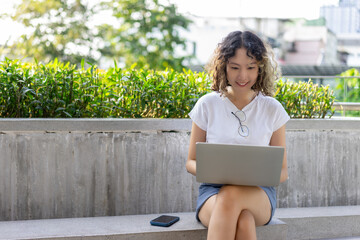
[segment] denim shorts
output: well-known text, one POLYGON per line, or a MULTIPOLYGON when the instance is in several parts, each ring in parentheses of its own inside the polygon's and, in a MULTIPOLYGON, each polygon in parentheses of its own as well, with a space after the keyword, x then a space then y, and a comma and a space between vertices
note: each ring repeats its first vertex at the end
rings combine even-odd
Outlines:
MULTIPOLYGON (((196 218, 199 222, 200 220, 198 216, 198 215, 201 208, 206 201, 208 199, 212 196, 218 193, 223 185, 224 184, 212 184, 202 183, 199 188, 199 195, 197 200, 196 213, 196 218)), ((276 191, 274 187, 268 187, 258 186, 263 189, 267 195, 270 201, 271 207, 271 216, 269 222, 264 225, 266 225, 270 222, 275 212, 276 206, 276 191)))

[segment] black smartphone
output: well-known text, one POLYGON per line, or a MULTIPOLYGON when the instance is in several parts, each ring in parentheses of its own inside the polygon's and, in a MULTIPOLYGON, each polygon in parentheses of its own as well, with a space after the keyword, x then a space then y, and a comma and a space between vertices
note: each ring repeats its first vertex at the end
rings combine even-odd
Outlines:
POLYGON ((180 218, 176 216, 164 215, 162 215, 150 221, 150 224, 156 226, 168 227, 175 223, 175 222, 179 221, 180 218))

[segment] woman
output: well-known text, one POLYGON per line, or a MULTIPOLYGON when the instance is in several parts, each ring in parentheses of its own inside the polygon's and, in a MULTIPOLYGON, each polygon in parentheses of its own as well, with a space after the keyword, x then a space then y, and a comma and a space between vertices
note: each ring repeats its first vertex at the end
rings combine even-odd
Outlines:
MULTIPOLYGON (((257 145, 285 146, 285 123, 289 120, 289 116, 279 102, 272 97, 274 90, 274 82, 278 76, 276 66, 271 49, 257 36, 250 32, 235 31, 231 33, 219 44, 209 65, 209 69, 213 76, 212 92, 200 98, 188 116, 193 120, 188 157, 186 165, 187 171, 196 176, 196 142, 225 143, 257 145)), ((256 239, 256 227, 269 223, 274 213, 276 206, 276 192, 273 187, 224 185, 202 183, 199 189, 199 195, 197 203, 196 216, 199 221, 208 228, 208 239, 256 239)), ((285 151, 280 182, 284 182, 288 176, 286 155, 285 151)))

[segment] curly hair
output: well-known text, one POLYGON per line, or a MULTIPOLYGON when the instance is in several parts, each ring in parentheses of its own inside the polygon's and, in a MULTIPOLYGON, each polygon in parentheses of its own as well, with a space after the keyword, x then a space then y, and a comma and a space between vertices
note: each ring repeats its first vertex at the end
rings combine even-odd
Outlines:
POLYGON ((217 91, 226 95, 229 84, 226 75, 226 68, 229 58, 235 56, 236 50, 243 47, 247 50, 247 55, 256 59, 259 69, 258 77, 256 82, 252 88, 254 91, 261 92, 265 95, 269 96, 273 96, 274 92, 274 83, 280 76, 280 70, 274 58, 273 52, 270 46, 264 42, 255 34, 249 31, 235 31, 230 33, 229 33, 217 47, 211 60, 206 67, 207 71, 212 74, 213 82, 211 88, 213 91, 217 91))

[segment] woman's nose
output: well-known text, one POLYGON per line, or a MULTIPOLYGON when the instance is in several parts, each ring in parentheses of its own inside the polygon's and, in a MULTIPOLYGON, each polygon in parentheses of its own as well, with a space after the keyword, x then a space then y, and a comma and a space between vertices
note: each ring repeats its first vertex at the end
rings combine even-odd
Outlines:
POLYGON ((246 80, 247 76, 246 72, 242 70, 240 70, 237 77, 239 81, 240 80, 246 80))

